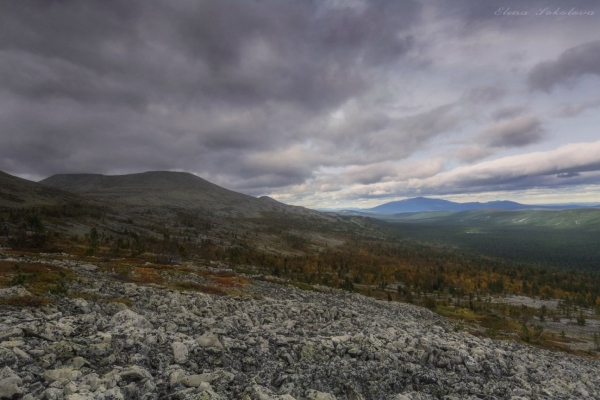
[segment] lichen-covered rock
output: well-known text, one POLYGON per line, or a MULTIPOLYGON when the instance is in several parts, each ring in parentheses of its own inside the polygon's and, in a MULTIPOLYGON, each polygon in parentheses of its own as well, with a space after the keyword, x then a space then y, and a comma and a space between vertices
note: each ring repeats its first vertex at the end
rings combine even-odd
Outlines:
POLYGON ((0 298, 14 297, 31 296, 31 293, 28 291, 23 287, 19 285, 20 286, 15 286, 7 288, 0 288, 0 298))
POLYGON ((333 394, 321 392, 314 390, 309 390, 306 395, 307 399, 308 400, 336 400, 336 398, 333 394))
POLYGON ((11 338, 22 337, 23 333, 22 329, 18 328, 8 328, 10 329, 0 330, 0 341, 3 341, 11 338))
POLYGON ((140 315, 129 309, 124 310, 119 312, 112 317, 111 321, 111 325, 120 329, 125 328, 131 327, 136 328, 152 328, 152 324, 144 317, 140 315))
POLYGON ((121 388, 112 388, 101 393, 96 396, 95 397, 96 400, 125 400, 125 398, 123 394, 120 389, 121 388))
POLYGON ((171 346, 173 351, 174 361, 178 364, 185 364, 188 360, 188 353, 189 355, 188 349, 186 345, 180 342, 174 342, 171 346))
POLYGON ((23 383, 22 379, 9 367, 4 367, 0 372, 0 399, 10 399, 19 398, 23 391, 21 387, 23 383))
POLYGON ((0 346, 0 368, 8 366, 9 367, 15 367, 18 361, 18 357, 17 356, 13 351, 2 346, 0 346))
POLYGON ((274 393, 269 389, 265 387, 258 385, 254 385, 247 388, 243 398, 243 400, 295 400, 294 397, 287 394, 281 395, 281 396, 274 393))
POLYGON ((67 383, 70 381, 76 380, 81 374, 81 372, 72 368, 68 367, 67 368, 63 368, 51 370, 46 370, 43 375, 45 381, 50 384, 56 381, 67 383))
POLYGON ((130 367, 125 369, 118 374, 124 380, 129 381, 133 380, 134 381, 139 381, 152 378, 151 374, 147 370, 136 365, 130 367))
POLYGON ((197 344, 201 347, 211 347, 221 349, 223 349, 223 346, 217 336, 210 332, 206 332, 206 333, 196 339, 197 344))
POLYGON ((91 393, 73 393, 75 394, 70 394, 66 395, 65 400, 95 400, 95 396, 91 393))

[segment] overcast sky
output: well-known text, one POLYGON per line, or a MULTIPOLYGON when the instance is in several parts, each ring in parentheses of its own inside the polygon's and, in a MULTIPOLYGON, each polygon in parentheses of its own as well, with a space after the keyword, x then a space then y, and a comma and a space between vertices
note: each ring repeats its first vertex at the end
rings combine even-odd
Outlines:
POLYGON ((158 170, 188 171, 227 188, 253 195, 269 195, 286 203, 318 207, 364 207, 413 196, 437 196, 459 201, 509 199, 530 203, 600 201, 600 5, 599 1, 418 0, 132 0, 5 0, 0 3, 0 170, 36 181, 56 173, 90 173, 119 174, 158 170), (552 15, 573 10, 594 15, 552 15))

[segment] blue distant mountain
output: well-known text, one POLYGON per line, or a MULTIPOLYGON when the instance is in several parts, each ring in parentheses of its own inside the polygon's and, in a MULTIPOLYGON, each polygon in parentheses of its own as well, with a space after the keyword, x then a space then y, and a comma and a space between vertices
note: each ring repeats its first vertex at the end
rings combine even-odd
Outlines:
POLYGON ((475 202, 459 203, 441 199, 437 199, 421 197, 420 197, 386 203, 372 208, 362 210, 366 212, 381 214, 390 214, 410 212, 445 211, 463 211, 487 209, 510 210, 545 209, 551 210, 586 207, 583 205, 528 205, 510 201, 492 201, 483 203, 479 202, 475 202))

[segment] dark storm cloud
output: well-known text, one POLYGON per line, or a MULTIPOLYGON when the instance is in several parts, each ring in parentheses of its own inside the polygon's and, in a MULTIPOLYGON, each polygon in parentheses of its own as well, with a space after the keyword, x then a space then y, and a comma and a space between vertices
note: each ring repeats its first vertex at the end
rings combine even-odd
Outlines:
POLYGON ((529 86, 534 90, 539 90, 550 91, 555 85, 570 84, 574 84, 577 79, 587 75, 600 75, 600 41, 593 41, 595 42, 586 43, 569 49, 564 52, 555 61, 546 61, 539 64, 534 67, 529 74, 528 79, 529 86))
POLYGON ((249 154, 272 151, 311 139, 300 127, 311 121, 319 121, 341 104, 366 92, 377 78, 377 70, 396 61, 411 49, 414 39, 406 30, 418 19, 419 7, 416 2, 369 1, 363 7, 329 6, 315 2, 267 0, 262 2, 231 0, 181 1, 39 1, 19 0, 0 3, 0 99, 3 105, 0 118, 5 133, 0 138, 0 169, 43 177, 58 172, 89 172, 114 173, 158 169, 180 169, 194 171, 245 187, 255 184, 272 187, 300 182, 310 176, 317 165, 279 163, 267 168, 249 154))
POLYGON ((545 132, 541 122, 538 118, 531 116, 523 116, 506 121, 498 122, 480 133, 479 138, 492 147, 521 147, 536 143, 543 139, 545 132))

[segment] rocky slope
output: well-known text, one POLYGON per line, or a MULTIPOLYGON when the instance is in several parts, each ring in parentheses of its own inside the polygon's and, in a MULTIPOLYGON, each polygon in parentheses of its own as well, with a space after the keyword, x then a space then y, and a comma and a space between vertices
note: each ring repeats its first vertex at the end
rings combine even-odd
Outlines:
MULTIPOLYGON (((244 399, 248 400, 293 399, 490 399, 546 398, 550 399, 600 398, 599 362, 542 350, 510 342, 478 338, 457 329, 440 317, 424 309, 406 304, 380 301, 341 291, 323 288, 316 291, 304 291, 291 286, 256 280, 242 288, 237 295, 217 296, 196 292, 170 290, 154 285, 144 286, 117 280, 108 271, 69 259, 39 260, 22 258, 3 261, 48 263, 77 273, 79 278, 69 283, 70 297, 55 297, 55 304, 38 308, 0 306, 0 398, 45 399, 244 399)), ((0 289, 0 297, 14 299, 27 294, 24 288, 0 289)))

